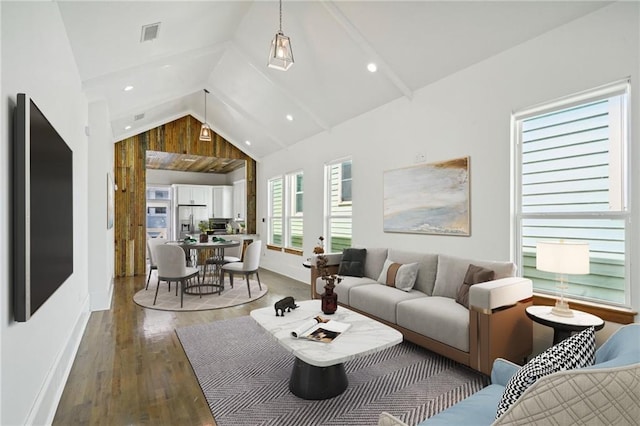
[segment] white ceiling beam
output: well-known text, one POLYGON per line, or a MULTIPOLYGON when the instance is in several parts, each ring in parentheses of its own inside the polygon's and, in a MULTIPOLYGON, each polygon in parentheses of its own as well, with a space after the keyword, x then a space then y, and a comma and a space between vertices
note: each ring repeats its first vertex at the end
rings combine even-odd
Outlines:
POLYGON ((239 114, 246 120, 251 122, 258 127, 261 132, 274 141, 283 148, 288 148, 287 144, 268 130, 267 126, 262 123, 259 119, 248 112, 237 103, 223 93, 223 92, 219 87, 210 84, 211 87, 209 89, 212 95, 218 100, 239 114))
POLYGON ((319 127, 326 131, 330 130, 331 126, 315 112, 304 102, 297 97, 290 91, 280 84, 271 79, 264 71, 267 65, 258 66, 247 53, 242 50, 236 43, 230 42, 230 48, 240 55, 264 80, 278 91, 282 93, 300 109, 304 111, 319 127))
POLYGON ((82 82, 82 88, 85 90, 90 90, 94 88, 98 88, 113 81, 117 81, 128 78, 133 75, 148 72, 149 69, 154 69, 175 61, 179 63, 190 59, 194 59, 215 54, 221 51, 226 50, 229 46, 229 41, 224 42, 202 48, 189 50, 175 54, 165 55, 145 63, 88 79, 82 82))
POLYGON ((388 63, 386 63, 369 42, 365 38, 355 26, 332 1, 323 0, 319 1, 335 20, 345 31, 352 40, 378 65, 378 69, 385 73, 390 80, 400 91, 403 95, 409 99, 413 99, 413 92, 403 80, 399 76, 388 63))

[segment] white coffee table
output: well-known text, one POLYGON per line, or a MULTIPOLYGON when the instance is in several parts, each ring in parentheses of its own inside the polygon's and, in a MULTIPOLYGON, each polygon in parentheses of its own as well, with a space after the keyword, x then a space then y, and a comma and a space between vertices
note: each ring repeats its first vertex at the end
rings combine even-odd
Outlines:
POLYGON ((251 311, 250 316, 271 334, 285 349, 293 354, 296 358, 290 379, 289 388, 293 394, 304 399, 317 400, 335 397, 347 388, 348 382, 343 363, 393 346, 402 342, 402 334, 390 327, 341 306, 337 310, 334 315, 325 315, 321 310, 321 300, 296 301, 298 308, 281 316, 275 316, 275 308, 269 307, 251 311), (318 315, 345 323, 351 324, 350 328, 332 342, 325 343, 293 338, 290 333, 303 322, 318 315))

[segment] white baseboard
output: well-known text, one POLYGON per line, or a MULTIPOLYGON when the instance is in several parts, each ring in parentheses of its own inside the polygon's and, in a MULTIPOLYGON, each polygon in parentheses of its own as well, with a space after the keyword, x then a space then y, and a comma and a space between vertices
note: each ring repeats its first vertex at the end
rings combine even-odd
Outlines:
POLYGON ((67 343, 56 359, 54 364, 49 373, 45 379, 42 389, 38 395, 25 424, 32 425, 48 425, 52 424, 55 414, 78 349, 90 315, 89 306, 89 298, 87 297, 67 342, 67 343))
POLYGON ((111 306, 112 299, 114 287, 114 278, 112 277, 108 286, 106 289, 99 291, 95 291, 90 293, 90 305, 91 311, 110 310, 111 306))

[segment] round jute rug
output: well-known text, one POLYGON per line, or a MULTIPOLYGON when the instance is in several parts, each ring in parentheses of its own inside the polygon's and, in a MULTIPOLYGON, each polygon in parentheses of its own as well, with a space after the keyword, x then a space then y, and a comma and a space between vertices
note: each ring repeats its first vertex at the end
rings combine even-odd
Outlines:
POLYGON ((231 288, 228 277, 225 277, 225 288, 219 296, 217 293, 202 296, 185 294, 182 309, 180 306, 180 292, 176 295, 175 283, 171 283, 171 291, 168 291, 168 286, 166 282, 161 282, 156 303, 154 306, 153 301, 155 294, 157 281, 152 278, 148 290, 143 289, 137 292, 133 297, 133 301, 140 306, 151 309, 170 311, 193 311, 217 309, 239 305, 256 300, 264 296, 268 292, 268 288, 263 281, 259 289, 257 280, 253 279, 249 280, 251 291, 251 297, 249 297, 246 282, 243 277, 237 275, 234 279, 234 288, 231 288))

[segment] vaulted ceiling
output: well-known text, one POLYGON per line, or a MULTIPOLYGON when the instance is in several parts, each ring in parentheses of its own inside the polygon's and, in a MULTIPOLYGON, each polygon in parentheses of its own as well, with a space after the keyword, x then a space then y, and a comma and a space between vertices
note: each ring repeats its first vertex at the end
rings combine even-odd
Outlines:
POLYGON ((279 7, 276 1, 71 1, 57 0, 88 100, 107 100, 114 140, 120 140, 189 114, 204 122, 204 89, 208 89, 206 118, 212 129, 254 158, 259 159, 400 97, 412 98, 414 92, 422 87, 604 6, 609 2, 580 1, 283 1, 283 32, 291 38, 295 63, 287 72, 267 68, 266 63, 271 40, 278 29, 279 7), (160 23, 157 40, 141 42, 142 25, 160 23), (378 72, 367 71, 368 63, 377 63, 378 72))

